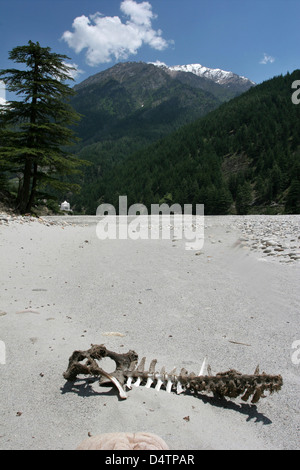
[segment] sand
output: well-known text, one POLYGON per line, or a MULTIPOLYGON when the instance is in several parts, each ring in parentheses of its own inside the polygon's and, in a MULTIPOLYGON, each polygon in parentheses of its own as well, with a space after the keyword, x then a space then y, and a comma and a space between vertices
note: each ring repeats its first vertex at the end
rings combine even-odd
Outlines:
MULTIPOLYGON (((300 354, 292 347, 300 338, 299 311, 299 261, 281 262, 279 257, 262 255, 241 242, 241 217, 205 217, 205 245, 199 252, 185 250, 185 240, 99 240, 96 235, 95 217, 70 217, 65 219, 47 218, 47 223, 16 221, 0 224, 0 340, 5 347, 5 360, 0 361, 0 449, 73 449, 89 435, 114 432, 150 432, 158 435, 174 450, 235 449, 299 449, 299 414, 300 354), (118 352, 136 351, 140 358, 147 356, 147 364, 156 357, 158 370, 163 366, 168 370, 184 367, 189 371, 198 372, 205 355, 214 373, 233 368, 244 373, 253 373, 257 365, 267 373, 283 375, 284 386, 280 392, 259 401, 256 405, 236 399, 217 400, 208 396, 197 397, 133 387, 126 400, 120 400, 114 387, 103 387, 83 377, 75 383, 66 382, 61 374, 67 369, 69 355, 76 349, 88 349, 91 344, 104 344, 108 349, 118 352), (66 219, 68 224, 57 223, 66 219)), ((104 360, 101 367, 110 371, 114 363, 104 360)), ((291 224, 299 225, 299 216, 291 217, 291 224)), ((280 216, 273 219, 280 223, 280 216)))

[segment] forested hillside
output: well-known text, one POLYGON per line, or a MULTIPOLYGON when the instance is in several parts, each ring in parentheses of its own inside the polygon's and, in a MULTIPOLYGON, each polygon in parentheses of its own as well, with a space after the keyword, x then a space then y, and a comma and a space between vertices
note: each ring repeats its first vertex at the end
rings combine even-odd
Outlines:
POLYGON ((74 130, 81 140, 73 151, 82 159, 90 161, 92 165, 84 169, 84 174, 80 181, 76 180, 82 187, 82 196, 76 199, 76 211, 82 210, 93 213, 95 202, 90 199, 90 189, 106 178, 109 171, 118 163, 134 152, 142 149, 173 132, 180 127, 205 115, 233 97, 243 92, 248 87, 253 86, 253 82, 243 80, 239 83, 221 85, 211 80, 186 72, 165 70, 154 65, 141 62, 129 62, 118 64, 85 80, 74 88, 76 93, 70 104, 83 116, 81 120, 74 130))
POLYGON ((150 64, 140 63, 119 63, 113 67, 88 78, 74 88, 76 93, 70 104, 82 115, 82 119, 76 128, 76 132, 81 141, 76 150, 86 157, 98 164, 111 159, 120 160, 134 148, 144 146, 170 133, 181 126, 192 121, 216 108, 224 101, 232 97, 232 93, 214 83, 191 74, 180 73, 184 76, 192 75, 193 79, 187 83, 172 77, 165 71, 150 64), (212 89, 207 89, 207 81, 212 89))
POLYGON ((284 76, 279 76, 252 88, 242 95, 222 105, 215 111, 170 135, 147 148, 134 153, 118 164, 114 166, 106 178, 86 186, 80 197, 73 201, 80 206, 85 206, 88 213, 95 213, 98 204, 102 202, 113 203, 117 208, 119 195, 128 195, 128 205, 139 202, 147 205, 149 209, 151 204, 165 201, 169 203, 204 203, 206 214, 249 213, 300 213, 300 105, 292 104, 292 82, 300 78, 300 70, 284 76))
MULTIPOLYGON (((124 62, 93 75, 74 87, 75 94, 71 97, 70 106, 81 115, 81 120, 70 129, 79 139, 75 146, 68 147, 64 146, 61 150, 76 155, 76 162, 89 161, 89 166, 83 166, 81 177, 71 170, 60 176, 61 182, 56 182, 56 189, 47 184, 47 174, 40 178, 40 167, 36 166, 36 201, 39 206, 46 203, 51 210, 57 210, 58 203, 67 198, 76 212, 93 213, 99 197, 95 197, 99 184, 105 184, 115 166, 134 153, 148 147, 149 145, 170 134, 184 125, 204 116, 225 102, 238 95, 254 85, 252 81, 224 71, 225 81, 219 84, 219 76, 214 79, 202 77, 188 71, 172 70, 167 68, 141 62, 124 62), (80 186, 82 189, 80 197, 75 194, 80 186), (61 187, 69 188, 62 193, 61 187)), ((17 198, 22 175, 19 167, 14 172, 12 166, 0 169, 1 187, 11 192, 12 200, 17 198)))

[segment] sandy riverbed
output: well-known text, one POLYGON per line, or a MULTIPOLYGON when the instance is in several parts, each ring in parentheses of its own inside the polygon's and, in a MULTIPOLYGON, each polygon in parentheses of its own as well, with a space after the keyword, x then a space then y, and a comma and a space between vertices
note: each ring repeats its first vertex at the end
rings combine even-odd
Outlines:
MULTIPOLYGON (((96 224, 93 218, 48 218, 41 222, 23 219, 3 221, 0 227, 0 339, 6 348, 5 363, 0 364, 0 449, 73 449, 90 434, 126 431, 155 433, 162 437, 171 449, 298 449, 300 436, 299 401, 300 365, 294 360, 300 357, 291 345, 300 338, 299 305, 299 216, 279 216, 270 218, 207 217, 205 221, 205 240, 203 249, 197 252, 185 250, 185 240, 99 240, 96 235, 96 224), (233 368, 244 373, 253 373, 258 363, 266 373, 283 375, 284 385, 280 392, 259 401, 256 405, 236 399, 219 401, 211 397, 184 396, 140 387, 128 391, 128 400, 119 400, 115 388, 98 386, 97 382, 90 383, 84 378, 73 384, 66 382, 62 375, 67 367, 69 355, 76 349, 87 349, 93 344, 104 344, 108 349, 118 352, 136 351, 140 357, 147 356, 147 364, 156 357, 158 370, 163 366, 170 371, 175 365, 197 373, 205 355, 214 373, 233 368), (289 239, 272 245, 266 242, 272 239, 272 227, 281 227, 281 236, 289 230, 289 239), (261 233, 265 220, 268 233, 261 233), (278 251, 264 252, 277 246, 278 251)), ((112 365, 107 362, 102 368, 111 369, 112 365)))

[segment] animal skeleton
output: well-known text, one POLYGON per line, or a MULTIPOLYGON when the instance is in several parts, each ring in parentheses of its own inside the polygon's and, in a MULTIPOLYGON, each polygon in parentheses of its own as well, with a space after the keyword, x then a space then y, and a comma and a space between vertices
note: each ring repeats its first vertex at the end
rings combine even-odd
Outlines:
POLYGON ((253 395, 251 402, 256 404, 261 397, 265 397, 264 392, 268 391, 272 393, 281 389, 283 382, 281 375, 269 375, 264 372, 260 374, 258 366, 253 375, 242 374, 232 369, 212 376, 209 365, 207 369, 208 373, 204 376, 204 371, 206 359, 205 358, 198 376, 182 368, 179 375, 176 375, 176 368, 167 374, 164 366, 159 373, 155 369, 157 359, 151 360, 149 370, 145 370, 145 356, 138 365, 138 354, 132 350, 124 354, 120 354, 107 350, 104 345, 93 345, 88 351, 74 351, 69 360, 68 369, 63 375, 66 380, 74 382, 79 374, 98 376, 100 385, 111 381, 118 389, 120 398, 127 399, 126 387, 130 390, 132 385, 137 387, 144 384, 147 389, 154 385, 158 392, 163 385, 169 394, 173 389, 178 394, 188 391, 196 393, 211 392, 214 396, 235 398, 241 395, 241 399, 246 401, 253 395), (108 373, 98 366, 98 361, 107 356, 116 362, 115 372, 108 373))

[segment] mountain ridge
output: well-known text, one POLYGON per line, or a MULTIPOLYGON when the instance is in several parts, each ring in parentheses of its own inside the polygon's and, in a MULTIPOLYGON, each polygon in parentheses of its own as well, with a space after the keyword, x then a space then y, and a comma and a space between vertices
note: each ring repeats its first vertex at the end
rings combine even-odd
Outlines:
MULTIPOLYGON (((201 84, 206 84, 203 89, 207 89, 207 84, 215 84, 224 89, 225 87, 230 88, 235 87, 235 91, 239 94, 256 85, 252 80, 229 71, 225 71, 221 69, 214 69, 203 66, 200 64, 193 64, 172 66, 168 66, 162 62, 121 62, 113 66, 89 77, 75 86, 73 90, 77 91, 87 86, 105 81, 109 78, 114 77, 119 83, 123 83, 136 73, 137 68, 141 69, 149 66, 153 66, 166 73, 172 78, 186 83, 185 77, 189 74, 193 74, 194 78, 192 85, 201 88, 201 84)), ((233 94, 230 98, 234 97, 233 94)))
POLYGON ((71 100, 71 106, 84 117, 76 128, 77 133, 82 140, 80 148, 87 144, 98 142, 108 138, 124 135, 125 131, 131 135, 141 134, 146 135, 152 140, 163 136, 184 124, 204 115, 219 106, 223 102, 231 98, 232 94, 215 84, 192 74, 177 72, 177 77, 171 77, 166 71, 152 65, 141 62, 128 62, 117 64, 110 68, 91 76, 73 88, 76 94, 71 100))
POLYGON ((217 69, 209 68, 197 63, 193 64, 181 65, 169 66, 162 62, 152 62, 152 64, 165 70, 170 73, 175 72, 179 72, 192 73, 198 77, 205 78, 212 81, 217 84, 229 87, 233 85, 238 85, 243 87, 243 91, 245 91, 252 86, 256 86, 256 83, 246 77, 242 76, 230 71, 226 71, 218 68, 217 69))
POLYGON ((84 143, 92 143, 101 140, 115 132, 116 127, 120 133, 122 122, 128 130, 128 124, 136 119, 136 127, 137 131, 144 124, 143 134, 153 134, 149 125, 151 119, 153 127, 162 126, 162 132, 155 132, 153 138, 159 138, 175 129, 204 115, 217 107, 222 103, 231 99, 250 87, 250 82, 243 83, 242 87, 238 84, 228 86, 221 85, 212 80, 187 71, 171 70, 142 62, 122 62, 89 77, 74 87, 75 96, 71 101, 71 106, 84 117, 75 130, 82 140, 81 149, 84 143))
POLYGON ((149 207, 154 203, 204 204, 206 214, 289 213, 300 213, 300 136, 299 131, 300 107, 291 102, 291 84, 300 77, 300 70, 296 70, 291 74, 276 77, 251 88, 245 93, 223 104, 205 116, 183 127, 148 147, 134 152, 125 159, 114 166, 109 174, 88 190, 94 198, 118 206, 118 195, 127 194, 129 205, 139 202, 149 207))

